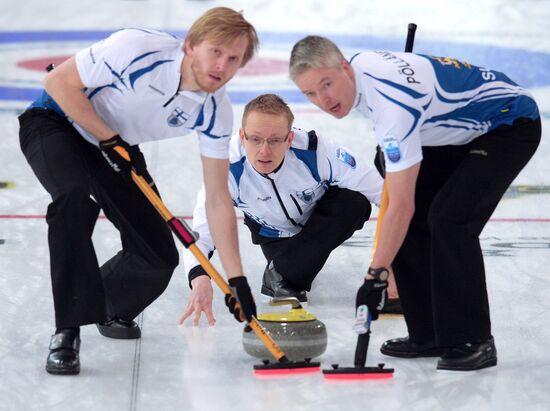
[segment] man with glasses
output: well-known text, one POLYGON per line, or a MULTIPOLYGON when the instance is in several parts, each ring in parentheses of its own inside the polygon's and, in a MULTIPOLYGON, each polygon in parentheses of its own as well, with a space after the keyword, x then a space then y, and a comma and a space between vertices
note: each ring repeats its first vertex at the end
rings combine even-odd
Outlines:
MULTIPOLYGON (((252 242, 260 245, 267 262, 262 285, 262 294, 271 297, 296 297, 303 302, 307 300, 307 292, 332 251, 346 240, 368 220, 371 210, 370 202, 379 203, 383 181, 376 169, 360 163, 349 150, 317 135, 314 131, 308 132, 292 127, 294 116, 285 102, 277 95, 267 94, 256 97, 245 106, 240 133, 232 138, 230 144, 230 170, 228 183, 234 206, 244 211, 244 220, 251 232, 252 242)), ((198 324, 201 312, 205 312, 209 324, 213 325, 215 321, 211 308, 212 288, 208 276, 189 251, 184 250, 184 260, 192 290, 190 303, 180 319, 180 324, 194 313, 193 324, 198 324)), ((198 247, 207 255, 213 252, 214 244, 208 230, 204 196, 201 191, 194 212, 193 229, 199 233, 198 247)))

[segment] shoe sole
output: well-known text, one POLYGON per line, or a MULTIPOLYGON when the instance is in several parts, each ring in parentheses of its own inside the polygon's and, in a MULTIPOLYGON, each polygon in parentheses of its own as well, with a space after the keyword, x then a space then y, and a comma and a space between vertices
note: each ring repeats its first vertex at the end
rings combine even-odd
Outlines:
POLYGON ((135 328, 127 330, 123 330, 119 329, 115 330, 96 324, 97 327, 100 334, 105 337, 115 339, 139 339, 141 336, 141 332, 139 328, 135 328))
POLYGON ((79 374, 80 370, 80 367, 79 367, 75 369, 65 369, 53 368, 49 367, 46 365, 45 369, 49 374, 56 375, 75 375, 79 374))
POLYGON ((401 358, 423 358, 440 357, 448 351, 445 349, 438 350, 431 352, 412 353, 410 352, 400 352, 392 351, 381 348, 380 351, 383 354, 389 356, 401 358))
POLYGON ((467 372, 479 370, 497 365, 497 360, 496 358, 485 361, 478 366, 474 368, 458 367, 444 367, 446 366, 441 367, 438 365, 436 369, 437 371, 448 372, 467 372))
MULTIPOLYGON (((268 298, 269 299, 275 298, 274 293, 269 289, 263 285, 262 285, 260 294, 264 297, 268 298)), ((305 299, 301 299, 297 297, 296 297, 300 303, 306 303, 308 302, 307 297, 307 295, 305 299)))

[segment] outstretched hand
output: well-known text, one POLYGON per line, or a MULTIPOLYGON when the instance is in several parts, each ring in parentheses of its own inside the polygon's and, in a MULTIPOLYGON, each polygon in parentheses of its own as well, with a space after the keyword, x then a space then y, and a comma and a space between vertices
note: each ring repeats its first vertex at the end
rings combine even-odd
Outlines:
POLYGON ((216 322, 212 309, 213 291, 210 278, 207 276, 203 275, 195 278, 191 281, 192 290, 189 302, 184 312, 183 312, 178 320, 178 325, 182 325, 193 313, 194 315, 192 322, 192 326, 198 326, 202 312, 204 312, 209 325, 214 326, 216 322))

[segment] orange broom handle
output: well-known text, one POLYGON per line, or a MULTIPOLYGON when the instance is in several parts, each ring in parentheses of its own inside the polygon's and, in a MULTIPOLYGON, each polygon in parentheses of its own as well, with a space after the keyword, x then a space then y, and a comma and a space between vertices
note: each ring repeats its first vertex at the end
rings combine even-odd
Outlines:
MULTIPOLYGON (((228 284, 196 245, 193 235, 190 234, 192 231, 184 221, 176 220, 171 212, 169 211, 160 198, 143 177, 132 170, 131 175, 132 179, 163 218, 169 225, 172 230, 177 230, 176 235, 192 253, 201 265, 222 291, 224 294, 228 294, 235 298, 228 284), (179 221, 186 233, 182 233, 178 230, 179 226, 174 227, 173 221, 179 221), (182 234, 192 238, 192 240, 184 239, 180 237, 182 234)), ((254 316, 248 324, 273 356, 276 359, 280 362, 289 361, 279 346, 260 324, 254 316)), ((131 160, 128 154, 122 147, 118 146, 114 148, 124 159, 131 160)), ((241 318, 244 319, 243 311, 237 301, 234 309, 239 309, 241 313, 241 318)))

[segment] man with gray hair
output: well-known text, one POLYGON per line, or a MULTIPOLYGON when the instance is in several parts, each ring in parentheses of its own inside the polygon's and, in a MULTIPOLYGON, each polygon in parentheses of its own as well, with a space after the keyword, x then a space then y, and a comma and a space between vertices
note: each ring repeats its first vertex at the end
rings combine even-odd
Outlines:
POLYGON ((399 357, 440 357, 436 369, 469 371, 497 365, 497 355, 491 328, 484 264, 478 237, 508 187, 533 155, 540 141, 541 125, 537 106, 530 94, 502 73, 449 58, 385 51, 361 52, 347 61, 334 43, 324 37, 308 36, 294 45, 290 60, 290 76, 311 103, 337 118, 344 118, 353 108, 373 120, 376 139, 384 154, 389 205, 383 220, 376 250, 365 280, 358 293, 358 300, 381 294, 380 279, 389 266, 393 266, 409 336, 387 341, 380 348, 383 354, 399 357))

